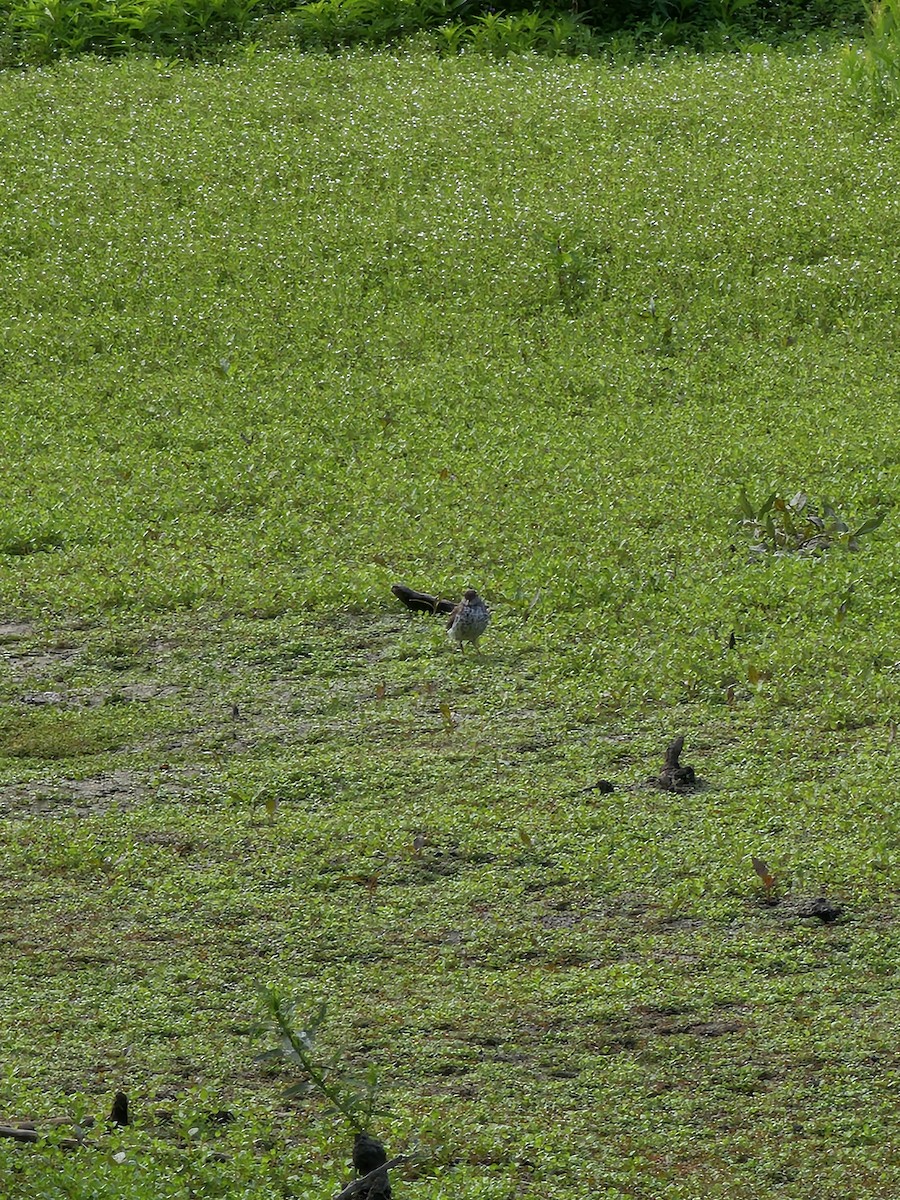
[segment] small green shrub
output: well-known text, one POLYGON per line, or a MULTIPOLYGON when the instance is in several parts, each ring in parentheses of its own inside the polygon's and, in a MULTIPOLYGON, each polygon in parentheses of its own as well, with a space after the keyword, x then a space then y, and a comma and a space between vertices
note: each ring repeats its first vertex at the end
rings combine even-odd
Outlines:
POLYGON ((157 0, 124 0, 108 3, 103 0, 50 0, 46 5, 37 0, 22 0, 9 6, 9 33, 3 61, 38 64, 87 52, 113 56, 144 46, 161 53, 175 53, 191 58, 216 41, 242 35, 259 0, 157 0))
POLYGON ((757 553, 788 554, 815 554, 839 545, 851 551, 859 550, 859 539, 878 529, 887 514, 882 513, 863 522, 854 530, 840 517, 828 501, 822 501, 818 506, 811 504, 807 495, 801 491, 788 500, 774 492, 756 509, 742 487, 739 501, 740 525, 753 539, 752 550, 757 553))
POLYGON ((867 20, 863 45, 846 49, 843 65, 845 76, 859 97, 869 103, 878 115, 889 116, 900 110, 900 0, 878 0, 866 4, 867 20))
POLYGON ((254 1032, 271 1034, 276 1046, 259 1057, 260 1061, 283 1062, 300 1075, 299 1081, 286 1092, 286 1097, 294 1099, 313 1093, 323 1099, 330 1110, 344 1118, 354 1131, 363 1132, 368 1129, 375 1113, 378 1084, 377 1074, 371 1068, 361 1079, 350 1075, 343 1064, 341 1052, 327 1058, 316 1052, 316 1038, 326 1016, 327 1007, 323 1002, 298 1025, 296 1019, 296 1003, 287 1000, 275 988, 261 988, 258 995, 265 1014, 264 1024, 254 1032))
POLYGON ((442 0, 314 0, 260 26, 263 33, 267 28, 277 39, 287 41, 305 48, 335 50, 342 46, 360 44, 374 47, 440 24, 457 7, 442 0))
MULTIPOLYGON (((43 63, 84 53, 114 56, 142 49, 161 55, 198 58, 224 43, 247 36, 262 45, 292 43, 305 48, 333 50, 350 45, 381 46, 426 31, 433 49, 443 55, 469 50, 495 59, 529 51, 554 56, 604 53, 618 59, 679 44, 723 51, 746 44, 747 38, 766 38, 843 25, 857 13, 847 11, 848 0, 825 0, 814 9, 795 3, 762 3, 758 0, 616 0, 588 3, 576 13, 554 0, 534 12, 530 0, 511 0, 497 11, 485 0, 316 0, 295 6, 288 0, 47 0, 0 0, 5 32, 0 35, 0 66, 43 63)), ((896 0, 883 0, 870 11, 871 32, 864 51, 848 60, 852 72, 886 98, 896 94, 896 0)))
POLYGON ((8 527, 0 530, 0 555, 23 558, 38 553, 44 553, 63 548, 65 540, 62 534, 55 530, 37 531, 26 533, 8 527))

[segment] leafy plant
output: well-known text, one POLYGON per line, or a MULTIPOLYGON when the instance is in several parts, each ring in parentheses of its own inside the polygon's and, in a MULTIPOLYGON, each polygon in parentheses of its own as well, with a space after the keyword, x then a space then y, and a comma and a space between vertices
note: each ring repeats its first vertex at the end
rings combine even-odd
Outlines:
POLYGON ((360 1077, 352 1074, 343 1062, 344 1054, 339 1050, 329 1057, 317 1054, 316 1039, 327 1013, 327 1004, 323 1002, 298 1025, 296 1018, 296 1003, 285 998, 275 987, 260 988, 258 994, 265 1013, 265 1023, 254 1031, 257 1035, 267 1033, 274 1037, 276 1046, 260 1056, 260 1061, 284 1063, 301 1074, 301 1079, 286 1091, 286 1098, 297 1098, 313 1092, 322 1098, 329 1109, 345 1118, 355 1132, 367 1131, 376 1112, 377 1073, 372 1066, 360 1077))
POLYGON ((799 492, 787 500, 775 491, 757 508, 752 504, 745 489, 741 488, 739 496, 739 525, 753 540, 752 550, 757 553, 786 554, 816 554, 838 545, 853 552, 859 550, 859 539, 877 530, 885 520, 886 512, 868 519, 854 529, 843 520, 827 500, 815 506, 804 492, 799 492))
POLYGON ((865 7, 867 17, 862 46, 849 46, 845 51, 843 62, 845 76, 858 96, 868 101, 879 115, 890 116, 900 110, 900 0, 866 0, 865 7))
POLYGON ((773 905, 777 902, 776 887, 777 883, 776 878, 766 862, 761 858, 753 856, 751 860, 754 870, 761 880, 765 903, 773 905))
POLYGON ((590 230, 576 227, 551 229, 539 237, 549 257, 550 293, 554 302, 558 303, 567 314, 576 315, 584 310, 596 295, 601 278, 604 260, 608 253, 608 248, 600 244, 590 230))

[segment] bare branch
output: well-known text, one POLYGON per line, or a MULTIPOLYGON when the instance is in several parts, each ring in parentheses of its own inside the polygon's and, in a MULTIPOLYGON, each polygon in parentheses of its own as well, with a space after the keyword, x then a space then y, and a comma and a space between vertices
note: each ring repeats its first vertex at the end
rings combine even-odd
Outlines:
MULTIPOLYGON (((24 1143, 36 1143, 46 1136, 35 1130, 4 1126, 0 1126, 0 1137, 6 1137, 24 1143)), ((92 1145, 82 1139, 76 1138, 64 1138, 55 1143, 63 1148, 70 1149, 92 1145)))
POLYGON ((385 1163, 366 1174, 352 1181, 338 1193, 333 1196, 332 1200, 349 1200, 358 1190, 374 1180, 378 1176, 384 1174, 390 1169, 410 1159, 411 1154, 401 1154, 392 1158, 385 1163))

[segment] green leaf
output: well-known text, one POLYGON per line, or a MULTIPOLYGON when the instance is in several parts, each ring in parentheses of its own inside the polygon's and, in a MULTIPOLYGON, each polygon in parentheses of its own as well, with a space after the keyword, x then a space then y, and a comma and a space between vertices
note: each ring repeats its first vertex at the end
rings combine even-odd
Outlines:
POLYGON ((773 551, 777 548, 778 542, 778 538, 775 526, 772 518, 771 513, 767 513, 765 521, 765 530, 771 542, 771 548, 773 551))
POLYGON ((285 1099, 293 1099, 308 1096, 313 1089, 313 1084, 308 1080, 304 1080, 282 1092, 285 1099))
POLYGON ((866 520, 855 532, 852 536, 854 538, 859 538, 877 530, 885 520, 887 513, 883 512, 877 516, 866 520))
POLYGON ((542 596, 542 589, 538 588, 526 610, 523 619, 523 623, 528 621, 538 606, 542 596))
POLYGON ((742 514, 748 520, 753 522, 756 518, 756 514, 750 502, 744 487, 741 487, 739 494, 739 507, 742 514))
POLYGON ((767 499, 760 508, 757 514, 757 519, 762 519, 765 515, 769 513, 778 498, 777 492, 773 492, 767 499))

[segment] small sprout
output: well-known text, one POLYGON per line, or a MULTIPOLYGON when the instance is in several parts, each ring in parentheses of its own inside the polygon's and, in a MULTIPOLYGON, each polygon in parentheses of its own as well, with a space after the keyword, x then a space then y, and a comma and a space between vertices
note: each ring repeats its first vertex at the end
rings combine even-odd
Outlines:
POLYGON ((855 585, 851 583, 838 607, 837 611, 836 618, 839 623, 844 619, 850 607, 853 594, 855 589, 855 585))
POLYGON ((377 1073, 371 1065, 361 1074, 352 1075, 342 1065, 340 1052, 329 1057, 317 1052, 316 1037, 326 1015, 326 1005, 322 1003, 298 1026, 295 1022, 296 1006, 273 988, 260 988, 259 997, 265 1012, 265 1022, 254 1033, 267 1033, 275 1042, 274 1048, 259 1056, 260 1061, 286 1063, 301 1078, 286 1092, 286 1098, 295 1098, 315 1092, 326 1102, 329 1109, 344 1117, 355 1132, 363 1132, 370 1124, 376 1112, 377 1073))
POLYGON ((364 873, 358 873, 344 877, 349 881, 366 888, 369 899, 373 899, 380 881, 380 875, 377 873, 368 874, 364 873))
POLYGON ((444 732, 449 735, 453 733, 458 726, 458 719, 452 711, 446 702, 442 702, 439 707, 443 722, 444 732))
POLYGON ((99 868, 103 873, 108 883, 112 883, 120 866, 126 861, 125 856, 123 855, 115 858, 109 857, 104 857, 99 860, 99 868))
POLYGON ((776 885, 776 879, 765 860, 752 855, 751 860, 754 869, 762 882, 766 902, 770 904, 776 903, 775 889, 776 885))
POLYGON ((538 589, 527 607, 523 616, 523 624, 529 620, 539 605, 542 597, 542 589, 538 588, 538 589))

